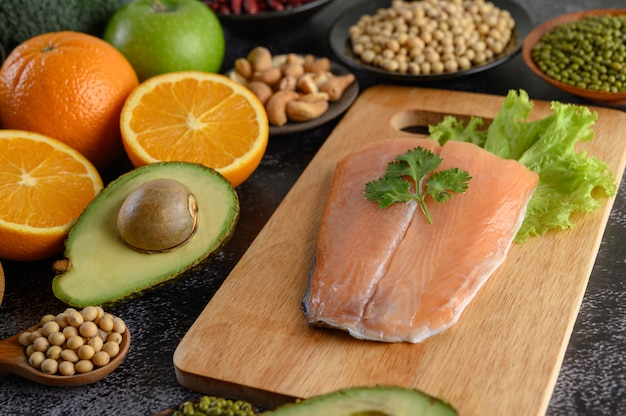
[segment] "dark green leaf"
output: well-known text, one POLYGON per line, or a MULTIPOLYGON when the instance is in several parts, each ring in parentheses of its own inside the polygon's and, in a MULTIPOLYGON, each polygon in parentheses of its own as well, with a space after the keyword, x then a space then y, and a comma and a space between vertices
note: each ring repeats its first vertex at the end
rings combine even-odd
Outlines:
POLYGON ((468 183, 472 176, 467 172, 457 168, 452 168, 434 173, 426 182, 427 188, 426 194, 430 194, 432 198, 441 203, 445 202, 451 198, 453 193, 462 193, 466 191, 468 187, 468 183))
POLYGON ((435 154, 431 151, 420 147, 417 147, 395 158, 398 162, 391 163, 388 167, 387 174, 390 174, 398 176, 409 176, 416 182, 438 167, 441 164, 442 160, 439 155, 435 154))
POLYGON ((410 191, 409 192, 410 183, 399 177, 391 176, 393 177, 384 176, 378 180, 369 182, 365 185, 365 197, 373 202, 377 202, 380 208, 383 209, 396 202, 409 202, 412 198, 410 191))

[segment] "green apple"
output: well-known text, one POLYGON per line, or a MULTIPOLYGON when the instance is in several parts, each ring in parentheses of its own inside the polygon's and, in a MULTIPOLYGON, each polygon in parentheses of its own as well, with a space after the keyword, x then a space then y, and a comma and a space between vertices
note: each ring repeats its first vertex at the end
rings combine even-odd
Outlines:
POLYGON ((131 63, 141 81, 158 74, 187 70, 196 70, 208 72, 218 72, 222 66, 225 50, 225 40, 221 24, 213 11, 199 0, 132 0, 117 11, 108 23, 102 38, 119 50, 131 63))

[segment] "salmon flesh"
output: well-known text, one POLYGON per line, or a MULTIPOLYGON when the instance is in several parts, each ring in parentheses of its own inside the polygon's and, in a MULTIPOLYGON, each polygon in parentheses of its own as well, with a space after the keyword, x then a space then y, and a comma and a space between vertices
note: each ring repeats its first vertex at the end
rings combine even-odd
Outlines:
POLYGON ((471 143, 451 141, 442 146, 432 139, 403 138, 379 141, 345 157, 337 165, 319 231, 314 265, 302 304, 308 324, 316 326, 327 326, 348 331, 354 338, 378 341, 418 343, 443 331, 454 324, 481 287, 504 261, 524 218, 527 205, 539 181, 538 175, 518 162, 501 158, 471 143), (455 195, 443 204, 428 198, 427 203, 433 223, 428 225, 426 217, 415 201, 394 204, 384 209, 364 197, 365 184, 384 176, 388 162, 416 147, 426 148, 442 157, 438 171, 455 167, 468 171, 472 177, 467 192, 455 195))

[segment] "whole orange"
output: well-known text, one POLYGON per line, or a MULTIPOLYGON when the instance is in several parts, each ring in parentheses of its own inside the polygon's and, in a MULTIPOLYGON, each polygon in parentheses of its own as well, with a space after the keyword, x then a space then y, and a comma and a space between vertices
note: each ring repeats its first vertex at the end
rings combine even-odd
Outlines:
POLYGON ((111 45, 94 36, 78 32, 65 31, 48 33, 31 38, 16 47, 8 56, 0 69, 0 125, 4 128, 31 131, 49 136, 65 143, 81 153, 98 168, 105 167, 123 152, 119 122, 120 113, 125 100, 129 94, 138 84, 137 75, 127 59, 111 45))

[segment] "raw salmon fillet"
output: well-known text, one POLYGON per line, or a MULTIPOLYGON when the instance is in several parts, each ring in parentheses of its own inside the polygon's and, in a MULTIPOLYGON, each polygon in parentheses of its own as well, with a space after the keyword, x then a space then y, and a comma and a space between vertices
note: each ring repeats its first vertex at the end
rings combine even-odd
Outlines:
POLYGON ((433 140, 404 139, 387 142, 383 149, 379 146, 370 147, 360 152, 357 157, 345 158, 338 163, 331 184, 332 193, 324 212, 318 238, 315 271, 316 278, 311 280, 305 303, 310 319, 317 321, 316 316, 322 316, 325 323, 331 326, 351 328, 361 321, 365 307, 371 298, 379 280, 383 277, 393 254, 399 245, 418 207, 415 201, 405 204, 395 204, 387 208, 383 216, 377 205, 365 200, 363 192, 366 181, 384 176, 387 165, 398 155, 418 145, 438 153, 440 144, 433 140))
POLYGON ((348 331, 355 338, 387 342, 419 342, 444 330, 454 324, 481 287, 505 259, 524 217, 527 204, 539 181, 538 175, 516 161, 503 159, 471 143, 449 141, 442 147, 433 139, 394 139, 376 142, 338 162, 318 236, 315 263, 302 304, 309 324, 333 327, 348 331), (442 156, 441 170, 454 167, 468 171, 472 176, 468 190, 441 204, 431 199, 427 202, 433 221, 430 225, 416 203, 397 203, 385 209, 364 198, 365 184, 384 175, 387 164, 399 155, 416 147, 426 148, 442 156))

